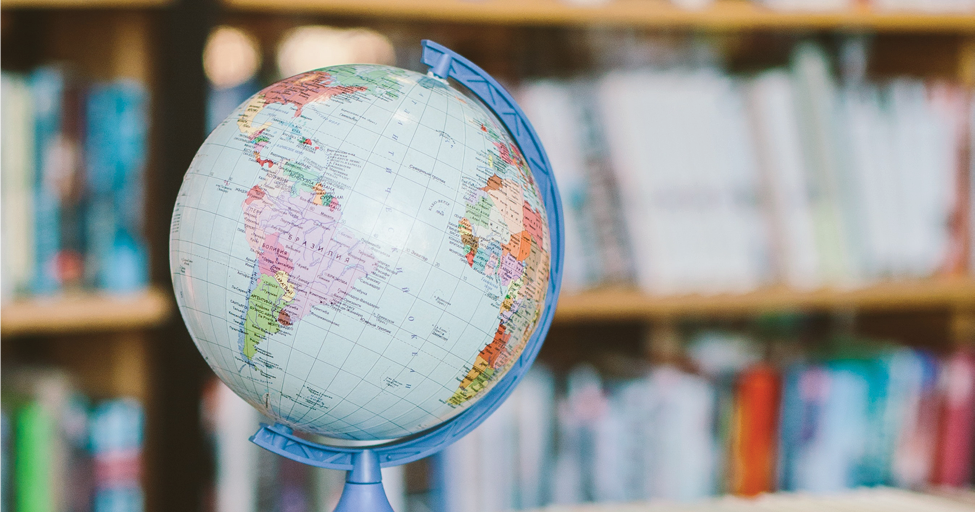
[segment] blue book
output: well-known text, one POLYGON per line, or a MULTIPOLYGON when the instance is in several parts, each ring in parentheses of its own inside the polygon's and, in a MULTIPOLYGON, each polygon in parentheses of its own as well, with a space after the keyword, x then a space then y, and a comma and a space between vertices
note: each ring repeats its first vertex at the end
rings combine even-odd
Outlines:
POLYGON ((94 463, 95 488, 93 506, 93 512, 142 512, 144 508, 144 497, 141 481, 141 474, 144 419, 143 409, 139 402, 133 399, 117 399, 104 402, 98 406, 92 414, 90 421, 90 437, 92 456, 94 463))
POLYGON ((32 292, 39 294, 50 294, 60 290, 60 282, 57 257, 61 247, 61 196, 59 188, 61 180, 63 158, 65 150, 61 128, 62 104, 66 83, 64 70, 56 67, 43 67, 34 71, 30 77, 34 106, 35 156, 34 160, 36 165, 34 197, 35 235, 34 239, 36 268, 32 292))
POLYGON ((144 172, 146 159, 148 94, 141 84, 130 80, 92 86, 87 101, 87 130, 86 151, 87 185, 89 199, 87 223, 88 254, 87 258, 88 280, 95 287, 115 292, 127 292, 144 288, 148 281, 148 258, 147 247, 142 232, 142 220, 144 216, 144 172))

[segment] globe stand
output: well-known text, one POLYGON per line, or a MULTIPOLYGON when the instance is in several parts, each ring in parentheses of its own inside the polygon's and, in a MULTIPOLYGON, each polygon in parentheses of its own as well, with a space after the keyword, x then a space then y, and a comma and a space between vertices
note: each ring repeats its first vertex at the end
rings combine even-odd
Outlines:
POLYGON ((334 512, 354 512, 366 510, 378 512, 393 512, 383 487, 379 460, 377 456, 372 450, 364 449, 353 456, 353 469, 348 472, 342 495, 334 512))
POLYGON ((495 79, 464 57, 435 42, 424 40, 421 61, 430 68, 430 75, 443 80, 452 79, 465 87, 497 116, 519 147, 531 170, 546 207, 551 237, 551 271, 544 309, 537 327, 522 353, 502 379, 483 397, 457 416, 437 426, 415 435, 366 448, 343 447, 318 444, 295 436, 291 428, 279 423, 271 426, 263 425, 249 440, 265 449, 298 462, 313 466, 348 471, 343 493, 334 512, 392 512, 382 484, 380 468, 404 464, 429 456, 445 448, 474 429, 501 405, 525 375, 536 357, 551 325, 561 285, 562 261, 564 252, 562 210, 561 201, 548 158, 538 137, 527 118, 511 96, 495 79))

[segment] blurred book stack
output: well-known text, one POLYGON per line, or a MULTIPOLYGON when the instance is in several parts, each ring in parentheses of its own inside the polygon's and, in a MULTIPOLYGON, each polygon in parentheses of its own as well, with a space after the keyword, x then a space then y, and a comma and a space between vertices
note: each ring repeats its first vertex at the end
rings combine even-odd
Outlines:
POLYGON ((558 376, 543 367, 535 368, 507 402, 481 426, 445 451, 437 486, 443 494, 440 509, 485 512, 585 503, 656 502, 689 502, 727 493, 745 497, 782 490, 827 495, 863 487, 888 486, 919 490, 935 487, 968 488, 971 484, 975 430, 975 354, 962 350, 942 355, 860 339, 839 339, 817 345, 836 345, 832 351, 797 352, 795 339, 761 343, 745 336, 709 330, 692 336, 684 356, 670 363, 646 364, 633 361, 596 368, 585 364, 558 376))
POLYGON ((3 509, 42 512, 141 512, 144 508, 142 476, 143 407, 136 399, 126 398, 93 401, 76 388, 63 371, 47 368, 21 368, 3 376, 3 509))
MULTIPOLYGON (((248 441, 263 423, 274 423, 271 419, 265 417, 215 377, 208 382, 202 405, 204 429, 208 435, 215 465, 214 480, 208 490, 208 498, 204 510, 215 512, 307 512, 333 510, 337 504, 345 483, 346 472, 307 466, 262 449, 248 441)), ((395 511, 406 510, 405 467, 398 466, 382 470, 384 488, 395 511)))
POLYGON ((4 300, 81 289, 97 289, 112 292, 130 292, 144 288, 148 280, 147 246, 142 233, 149 99, 145 87, 135 81, 123 80, 101 83, 88 83, 64 66, 45 66, 26 74, 3 72, 2 157, 2 296, 4 300))
POLYGON ((838 59, 831 59, 820 45, 806 43, 796 46, 789 67, 747 76, 732 76, 711 65, 612 71, 593 80, 535 82, 524 85, 517 94, 544 142, 560 182, 567 219, 565 288, 578 290, 597 285, 632 281, 649 294, 742 292, 780 283, 801 290, 828 286, 853 287, 880 281, 970 274, 975 266, 971 246, 971 91, 959 84, 903 77, 871 82, 864 77, 868 51, 855 39, 844 46, 838 59))

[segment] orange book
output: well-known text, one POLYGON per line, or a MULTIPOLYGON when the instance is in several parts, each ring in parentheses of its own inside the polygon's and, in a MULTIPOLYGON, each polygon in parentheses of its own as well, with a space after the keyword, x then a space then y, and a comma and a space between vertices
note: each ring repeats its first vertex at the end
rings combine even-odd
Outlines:
POLYGON ((750 496, 775 490, 779 416, 781 393, 781 376, 778 371, 769 365, 762 364, 748 369, 739 376, 735 391, 735 406, 729 435, 730 447, 728 474, 728 489, 734 494, 750 496))

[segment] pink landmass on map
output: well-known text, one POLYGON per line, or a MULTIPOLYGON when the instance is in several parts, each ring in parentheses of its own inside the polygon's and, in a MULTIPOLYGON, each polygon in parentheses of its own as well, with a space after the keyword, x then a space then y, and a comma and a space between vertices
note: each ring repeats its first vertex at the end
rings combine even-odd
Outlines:
POLYGON ((519 261, 509 252, 502 257, 501 264, 498 274, 501 280, 503 286, 507 287, 511 281, 518 278, 522 275, 524 268, 523 263, 519 261))
POLYGON ((525 228, 535 239, 541 247, 543 238, 543 226, 541 216, 538 210, 533 209, 527 201, 523 202, 523 224, 525 228))
POLYGON ((285 193, 276 199, 252 189, 243 205, 246 237, 250 246, 259 257, 259 272, 273 277, 279 269, 288 273, 288 282, 295 287, 295 297, 284 306, 285 313, 278 318, 282 324, 296 322, 306 315, 314 306, 335 304, 344 299, 356 281, 375 270, 377 262, 371 250, 340 222, 342 209, 327 205, 317 205, 313 203, 314 196, 310 191, 294 196, 285 193))
POLYGON ((263 91, 265 104, 279 103, 285 105, 291 104, 296 106, 295 118, 301 114, 303 107, 310 103, 326 100, 337 95, 367 90, 366 87, 334 86, 328 86, 333 80, 329 73, 322 71, 309 71, 277 82, 263 91))
POLYGON ((289 253, 279 241, 280 234, 274 233, 264 238, 258 259, 259 269, 262 274, 273 276, 279 271, 283 271, 289 274, 293 271, 293 265, 289 258, 289 253))

